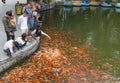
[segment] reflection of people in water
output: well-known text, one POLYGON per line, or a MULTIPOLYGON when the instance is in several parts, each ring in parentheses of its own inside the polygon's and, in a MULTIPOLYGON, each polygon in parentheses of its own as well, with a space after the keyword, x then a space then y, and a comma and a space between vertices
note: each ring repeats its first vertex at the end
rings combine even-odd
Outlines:
POLYGON ((6 0, 2 0, 2 1, 5 5, 6 1, 6 0))

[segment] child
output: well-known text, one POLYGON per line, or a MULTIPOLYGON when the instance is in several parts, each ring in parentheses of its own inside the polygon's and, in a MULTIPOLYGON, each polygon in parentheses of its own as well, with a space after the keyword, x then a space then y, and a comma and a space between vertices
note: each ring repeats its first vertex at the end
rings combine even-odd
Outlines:
POLYGON ((28 20, 28 12, 25 11, 25 13, 24 11, 22 15, 18 17, 18 24, 20 27, 22 33, 24 33, 28 34, 28 22, 27 24, 28 20))
POLYGON ((27 41, 27 39, 26 41, 27 37, 26 33, 23 33, 20 37, 16 37, 18 38, 14 41, 17 41, 19 45, 18 48, 21 49, 26 45, 27 41))

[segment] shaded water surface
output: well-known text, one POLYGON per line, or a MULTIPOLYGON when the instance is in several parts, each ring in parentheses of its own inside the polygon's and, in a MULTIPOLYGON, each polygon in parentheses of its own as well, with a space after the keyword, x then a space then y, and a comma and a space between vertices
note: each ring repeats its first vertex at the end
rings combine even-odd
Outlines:
POLYGON ((65 8, 60 8, 53 10, 48 11, 44 13, 45 17, 44 20, 44 24, 45 24, 56 29, 57 30, 58 28, 58 30, 62 28, 64 30, 68 32, 73 32, 76 36, 76 37, 80 39, 80 41, 78 41, 78 44, 83 44, 87 43, 90 47, 97 50, 97 52, 91 52, 96 58, 96 60, 100 60, 103 62, 97 63, 94 65, 104 64, 108 64, 112 66, 112 74, 116 76, 120 76, 120 9, 111 8, 93 7, 75 7, 71 8, 63 7, 65 8))

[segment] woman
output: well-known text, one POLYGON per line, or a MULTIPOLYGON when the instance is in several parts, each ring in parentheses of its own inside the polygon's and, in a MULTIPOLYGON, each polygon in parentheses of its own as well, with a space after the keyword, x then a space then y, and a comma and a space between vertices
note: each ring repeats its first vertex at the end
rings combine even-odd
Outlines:
POLYGON ((7 41, 11 39, 14 40, 15 36, 13 31, 13 27, 14 27, 11 23, 10 21, 12 16, 12 12, 11 11, 7 11, 5 16, 4 16, 2 20, 5 30, 7 38, 7 41))

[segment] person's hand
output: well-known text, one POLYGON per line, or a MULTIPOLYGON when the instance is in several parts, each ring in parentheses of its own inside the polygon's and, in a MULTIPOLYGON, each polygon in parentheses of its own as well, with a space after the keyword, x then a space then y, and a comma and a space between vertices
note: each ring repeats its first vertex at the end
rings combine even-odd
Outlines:
POLYGON ((15 52, 11 52, 11 55, 15 54, 13 53, 15 52))
POLYGON ((38 43, 39 42, 37 38, 34 40, 38 43))
POLYGON ((49 38, 50 41, 51 39, 51 37, 47 37, 49 38))
POLYGON ((11 32, 9 32, 9 35, 13 35, 13 33, 11 32))

